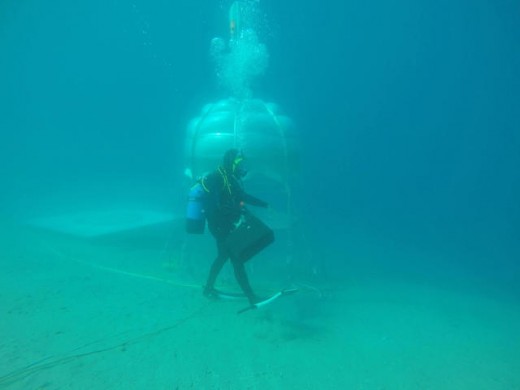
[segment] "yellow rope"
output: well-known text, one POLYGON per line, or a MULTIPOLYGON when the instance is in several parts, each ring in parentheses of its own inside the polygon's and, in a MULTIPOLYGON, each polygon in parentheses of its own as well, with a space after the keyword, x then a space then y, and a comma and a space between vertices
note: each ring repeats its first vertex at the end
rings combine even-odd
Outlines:
POLYGON ((68 256, 67 256, 55 248, 45 243, 44 244, 49 250, 53 252, 59 257, 70 261, 97 269, 114 273, 141 279, 150 280, 160 282, 179 287, 194 288, 200 289, 202 285, 199 285, 188 283, 175 282, 168 279, 163 278, 150 275, 143 274, 131 272, 101 265, 94 263, 81 260, 68 256))
MULTIPOLYGON (((206 303, 187 316, 181 319, 169 326, 138 336, 115 345, 92 351, 58 357, 48 357, 11 372, 3 376, 0 376, 0 388, 4 388, 14 383, 24 379, 37 372, 70 363, 75 360, 87 357, 93 355, 107 352, 119 349, 159 335, 169 331, 192 319, 206 308, 211 303, 206 303)), ((202 287, 194 284, 174 282, 170 280, 149 275, 130 272, 93 263, 87 262, 65 255, 60 251, 44 242, 41 243, 60 258, 97 269, 127 276, 166 283, 177 287, 196 288, 202 287)), ((83 346, 75 348, 77 350, 89 345, 93 343, 89 343, 83 346)))

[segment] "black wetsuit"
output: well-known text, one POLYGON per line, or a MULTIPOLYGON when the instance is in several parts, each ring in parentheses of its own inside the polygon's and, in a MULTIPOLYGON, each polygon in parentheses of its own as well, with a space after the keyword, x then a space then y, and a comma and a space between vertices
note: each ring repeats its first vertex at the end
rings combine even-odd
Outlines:
POLYGON ((267 203, 244 192, 241 181, 231 174, 223 167, 219 167, 216 171, 203 178, 202 184, 208 195, 205 209, 209 230, 215 238, 218 252, 217 257, 213 263, 210 271, 204 292, 207 295, 211 295, 217 277, 226 261, 230 259, 233 266, 236 279, 245 294, 253 304, 256 298, 250 286, 243 262, 233 259, 228 251, 225 243, 228 236, 239 220, 243 211, 244 204, 248 204, 263 207, 268 207, 267 203))

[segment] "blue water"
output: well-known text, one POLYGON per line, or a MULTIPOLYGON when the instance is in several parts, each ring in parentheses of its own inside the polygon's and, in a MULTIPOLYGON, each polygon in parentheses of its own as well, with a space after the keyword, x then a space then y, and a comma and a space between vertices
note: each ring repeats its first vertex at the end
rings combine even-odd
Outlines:
MULTIPOLYGON (((481 0, 434 1, 308 2, 263 0, 258 3, 260 18, 257 32, 270 54, 268 71, 253 84, 254 96, 277 102, 295 121, 302 140, 302 186, 296 197, 312 249, 330 275, 347 275, 346 259, 367 258, 367 266, 415 277, 451 275, 455 279, 470 275, 502 288, 512 297, 518 297, 520 246, 520 106, 520 31, 517 20, 520 5, 513 1, 492 2, 481 0), (410 257, 382 253, 384 248, 408 253, 410 257), (410 260, 421 253, 421 261, 410 260)), ((177 179, 182 174, 185 131, 189 119, 199 114, 202 105, 227 96, 218 88, 208 48, 212 37, 227 35, 227 10, 231 2, 189 1, 52 1, 5 1, 0 5, 0 131, 1 213, 10 218, 46 207, 44 200, 56 188, 129 179, 153 184, 164 191, 165 198, 178 188, 177 179)))
MULTIPOLYGON (((227 388, 510 389, 519 387, 520 227, 520 53, 519 2, 511 0, 341 1, 248 0, 256 37, 249 49, 259 48, 255 73, 233 56, 248 83, 230 83, 235 91, 276 104, 294 121, 301 144, 301 169, 292 196, 297 222, 291 231, 276 231, 277 241, 248 264, 250 280, 257 293, 295 285, 300 291, 263 309, 236 316, 243 302, 207 302, 199 292, 215 250, 210 236, 187 236, 179 224, 163 222, 184 208, 187 187, 184 147, 189 120, 201 115, 202 106, 230 97, 215 69, 228 70, 229 57, 211 58, 211 42, 216 36, 227 40, 229 0, 88 0, 4 0, 0 2, 0 341, 0 388, 227 388)), ((219 276, 218 286, 235 286, 230 267, 219 276)))

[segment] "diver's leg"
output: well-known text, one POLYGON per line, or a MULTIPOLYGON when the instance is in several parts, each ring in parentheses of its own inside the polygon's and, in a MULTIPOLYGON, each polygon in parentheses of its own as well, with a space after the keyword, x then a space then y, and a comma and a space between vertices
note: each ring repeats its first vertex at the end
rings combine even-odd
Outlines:
POLYGON ((258 302, 258 298, 254 293, 250 285, 249 280, 245 269, 244 262, 236 261, 232 259, 232 263, 234 268, 234 273, 237 281, 246 296, 251 304, 252 305, 258 302))
POLYGON ((228 256, 223 240, 216 240, 218 253, 217 257, 212 264, 204 290, 204 295, 208 296, 212 296, 212 290, 213 292, 215 282, 220 272, 228 258, 228 256))

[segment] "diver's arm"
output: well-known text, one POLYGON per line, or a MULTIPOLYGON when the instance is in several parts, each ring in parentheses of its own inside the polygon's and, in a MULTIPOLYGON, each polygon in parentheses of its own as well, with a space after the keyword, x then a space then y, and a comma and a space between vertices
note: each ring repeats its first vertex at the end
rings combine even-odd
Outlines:
POLYGON ((268 203, 260 199, 248 194, 244 192, 243 195, 243 201, 248 204, 255 206, 263 207, 266 208, 268 207, 268 203))

